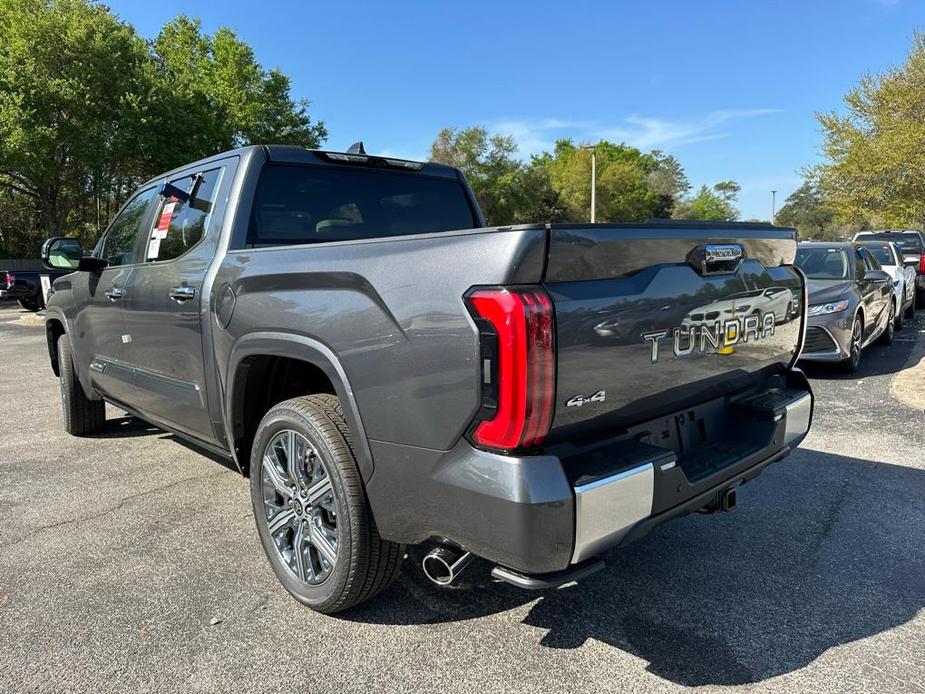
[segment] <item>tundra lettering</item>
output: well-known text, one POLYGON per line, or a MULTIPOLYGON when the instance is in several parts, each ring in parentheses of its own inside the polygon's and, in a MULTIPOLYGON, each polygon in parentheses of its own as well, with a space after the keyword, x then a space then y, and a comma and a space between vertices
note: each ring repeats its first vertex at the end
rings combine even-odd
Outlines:
MULTIPOLYGON (((676 357, 683 357, 692 353, 699 343, 698 351, 707 352, 707 342, 714 349, 730 348, 740 342, 754 341, 775 335, 775 317, 773 313, 767 313, 762 316, 753 315, 742 318, 735 318, 722 322, 717 320, 711 324, 688 325, 675 328, 671 331, 673 335, 673 352, 676 357)), ((655 364, 659 357, 658 342, 669 335, 668 329, 643 333, 641 338, 650 344, 650 361, 655 364)))

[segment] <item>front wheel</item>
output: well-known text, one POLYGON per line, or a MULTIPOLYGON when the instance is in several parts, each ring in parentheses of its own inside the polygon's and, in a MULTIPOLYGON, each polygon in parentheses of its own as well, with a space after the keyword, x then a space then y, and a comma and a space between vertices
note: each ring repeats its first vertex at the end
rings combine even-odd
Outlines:
POLYGON ((908 320, 913 320, 914 316, 917 306, 917 292, 914 291, 912 295, 912 300, 907 308, 905 312, 905 318, 908 320))
POLYGON ((334 395, 320 394, 291 399, 276 405, 265 415, 258 428, 252 448, 250 467, 252 505, 262 546, 278 579, 293 597, 316 611, 331 614, 348 609, 374 596, 390 584, 397 574, 405 550, 402 545, 381 539, 372 516, 351 443, 351 436, 338 400, 334 395))
POLYGON ((861 349, 863 329, 863 323, 859 315, 855 317, 852 328, 849 350, 849 357, 841 363, 845 372, 850 373, 854 373, 858 370, 861 360, 861 349))
POLYGON ((57 339, 57 351, 60 389, 65 432, 80 437, 101 430, 105 424, 105 401, 88 398, 77 376, 74 366, 67 335, 62 333, 57 339))

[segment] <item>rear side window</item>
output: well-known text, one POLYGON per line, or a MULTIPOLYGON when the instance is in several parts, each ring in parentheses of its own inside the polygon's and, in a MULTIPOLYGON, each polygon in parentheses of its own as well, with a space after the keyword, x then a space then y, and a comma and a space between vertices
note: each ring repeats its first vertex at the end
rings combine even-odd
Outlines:
POLYGON ((248 244, 263 245, 302 244, 420 234, 478 227, 464 188, 459 181, 403 173, 331 167, 268 165, 262 171, 257 188, 249 226, 248 244))
POLYGON ((136 243, 152 199, 156 196, 156 191, 153 187, 138 194, 128 202, 121 212, 111 224, 104 237, 97 256, 106 261, 109 266, 131 265, 134 261, 136 243))
POLYGON ((200 242, 206 233, 222 168, 217 168, 170 181, 174 186, 191 193, 190 199, 184 203, 172 198, 163 200, 160 205, 146 246, 146 260, 150 262, 171 260, 180 257, 200 242))

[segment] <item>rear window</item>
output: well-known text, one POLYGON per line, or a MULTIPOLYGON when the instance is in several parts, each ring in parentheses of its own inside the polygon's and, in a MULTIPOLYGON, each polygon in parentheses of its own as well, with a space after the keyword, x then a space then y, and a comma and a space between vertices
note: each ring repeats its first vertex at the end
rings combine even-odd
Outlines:
POLYGON ((918 252, 922 252, 922 246, 920 236, 916 233, 881 233, 877 234, 864 234, 858 238, 858 240, 868 241, 872 240, 887 241, 895 242, 901 251, 918 252))
POLYGON ((262 171, 257 188, 249 226, 248 243, 256 245, 302 244, 420 234, 478 227, 463 186, 457 181, 403 173, 327 167, 268 165, 262 171))

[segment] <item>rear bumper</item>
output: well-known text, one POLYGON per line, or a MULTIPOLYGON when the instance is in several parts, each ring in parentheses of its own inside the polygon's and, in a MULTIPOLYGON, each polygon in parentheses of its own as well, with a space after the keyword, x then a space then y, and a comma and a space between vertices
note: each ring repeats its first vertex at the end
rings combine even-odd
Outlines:
POLYGON ((724 489, 752 478, 770 463, 782 459, 803 439, 809 430, 813 404, 812 394, 807 392, 783 403, 783 418, 777 422, 782 434, 783 447, 767 455, 761 455, 757 462, 729 478, 717 482, 691 499, 654 515, 656 472, 674 469, 677 463, 677 456, 660 454, 650 461, 588 484, 575 486, 576 507, 576 540, 571 563, 579 563, 621 543, 625 539, 635 539, 641 535, 638 531, 628 538, 631 531, 648 520, 646 533, 660 523, 675 517, 682 512, 697 510, 708 504, 711 498, 724 489))
POLYGON ((561 449, 546 455, 512 457, 476 450, 464 442, 449 452, 433 451, 371 441, 375 470, 366 487, 378 528, 384 539, 415 544, 431 539, 447 539, 484 558, 530 577, 550 575, 587 562, 602 552, 637 539, 661 523, 709 504, 716 493, 754 477, 769 464, 786 457, 810 430, 813 397, 802 371, 792 370, 783 383, 742 396, 716 399, 695 408, 686 408, 682 416, 693 412, 720 434, 683 454, 642 442, 640 434, 651 422, 630 429, 627 436, 588 448, 561 449))

